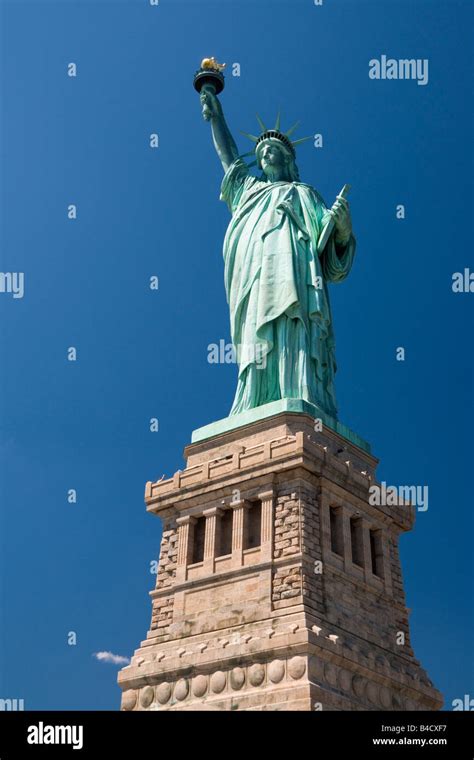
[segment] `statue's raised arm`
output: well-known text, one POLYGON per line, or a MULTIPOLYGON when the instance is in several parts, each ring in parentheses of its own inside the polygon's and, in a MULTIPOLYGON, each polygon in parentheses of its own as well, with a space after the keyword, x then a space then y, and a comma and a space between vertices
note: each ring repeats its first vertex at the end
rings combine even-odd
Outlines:
POLYGON ((214 145, 225 172, 228 168, 238 156, 238 152, 236 144, 229 129, 224 116, 222 106, 212 86, 206 85, 202 89, 200 95, 200 100, 203 107, 203 116, 206 121, 210 121, 214 145))
POLYGON ((200 70, 196 72, 194 80, 194 87, 200 94, 203 118, 211 123, 212 134, 214 145, 225 172, 238 156, 238 150, 225 120, 221 104, 217 96, 224 89, 224 81, 223 70, 227 64, 220 64, 214 57, 202 59, 200 70))

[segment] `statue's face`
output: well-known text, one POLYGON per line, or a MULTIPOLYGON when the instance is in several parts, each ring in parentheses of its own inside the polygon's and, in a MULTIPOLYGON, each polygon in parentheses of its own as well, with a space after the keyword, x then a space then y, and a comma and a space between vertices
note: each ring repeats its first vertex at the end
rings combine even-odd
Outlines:
POLYGON ((262 169, 266 176, 280 174, 286 167, 285 155, 282 149, 276 144, 270 141, 264 143, 259 152, 260 161, 262 169))

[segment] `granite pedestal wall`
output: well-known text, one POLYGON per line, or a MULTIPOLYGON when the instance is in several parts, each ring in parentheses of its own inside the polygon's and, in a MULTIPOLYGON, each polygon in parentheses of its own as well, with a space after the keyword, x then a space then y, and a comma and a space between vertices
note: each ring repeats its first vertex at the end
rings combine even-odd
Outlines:
POLYGON ((414 510, 410 505, 387 507, 369 505, 368 493, 375 479, 376 458, 328 427, 317 433, 312 416, 285 412, 190 445, 185 450, 186 468, 167 480, 146 483, 146 510, 162 517, 163 531, 156 586, 152 592, 152 617, 149 633, 119 676, 123 710, 436 710, 442 706, 442 698, 413 654, 398 551, 399 535, 413 526, 414 510))

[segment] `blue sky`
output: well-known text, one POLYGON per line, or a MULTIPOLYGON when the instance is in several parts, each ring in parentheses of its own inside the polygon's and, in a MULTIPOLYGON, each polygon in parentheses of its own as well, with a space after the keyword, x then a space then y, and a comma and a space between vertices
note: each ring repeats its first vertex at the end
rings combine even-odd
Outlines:
POLYGON ((469 2, 326 0, 320 8, 308 0, 208 2, 73 2, 1 2, 1 272, 25 272, 25 294, 21 300, 0 292, 1 552, 0 697, 23 698, 27 709, 118 709, 117 666, 97 661, 92 653, 105 650, 129 657, 146 634, 150 620, 151 560, 158 558, 160 521, 144 512, 144 483, 183 467, 182 452, 195 428, 226 416, 234 397, 236 367, 207 363, 207 344, 230 338, 223 282, 222 242, 229 216, 218 195, 222 172, 191 80, 203 55, 241 64, 241 77, 228 76, 221 102, 241 152, 250 147, 238 130, 256 132, 255 111, 271 123, 280 105, 284 129, 300 118, 297 136, 322 133, 323 149, 306 142, 298 149, 299 174, 331 203, 345 181, 352 185, 350 200, 358 249, 350 279, 330 290, 335 324, 340 420, 370 442, 381 462, 378 475, 389 483, 429 485, 429 511, 418 514, 415 530, 400 540, 414 651, 450 704, 472 690, 472 294, 451 292, 452 273, 472 265, 468 212, 472 199, 472 116, 469 87, 469 2), (370 80, 368 61, 381 57, 429 59, 429 82, 370 80), (77 220, 67 219, 67 205, 77 204, 77 220), (159 134, 160 148, 149 148, 149 134, 159 134), (158 293, 147 287, 151 275, 159 276, 158 293), (405 204, 406 219, 396 220, 396 205, 405 204), (150 417, 159 418, 159 433, 149 432, 150 417), (77 63, 77 78, 66 76, 69 62, 77 63), (77 348, 77 362, 66 361, 69 346, 77 348), (70 488, 77 489, 77 504, 66 501, 70 488), (405 362, 395 361, 398 346, 405 347, 405 362), (69 631, 76 632, 77 645, 67 645, 69 631))

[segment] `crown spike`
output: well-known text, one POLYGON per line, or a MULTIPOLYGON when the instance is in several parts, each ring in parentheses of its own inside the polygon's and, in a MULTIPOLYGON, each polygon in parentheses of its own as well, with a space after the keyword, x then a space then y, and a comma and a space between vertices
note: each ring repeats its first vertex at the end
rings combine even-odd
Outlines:
POLYGON ((291 135, 300 123, 299 119, 295 124, 291 127, 285 133, 288 137, 291 135))
POLYGON ((313 139, 313 135, 311 135, 299 139, 295 141, 292 141, 292 145, 294 146, 304 142, 308 140, 313 139))
POLYGON ((258 114, 257 112, 256 117, 258 122, 263 132, 267 131, 267 129, 265 125, 258 114))
POLYGON ((279 131, 280 129, 280 121, 281 109, 279 109, 278 112, 276 119, 275 125, 274 129, 279 131))
POLYGON ((242 134, 251 140, 251 141, 256 143, 257 142, 259 138, 242 130, 239 130, 241 133, 242 134))

